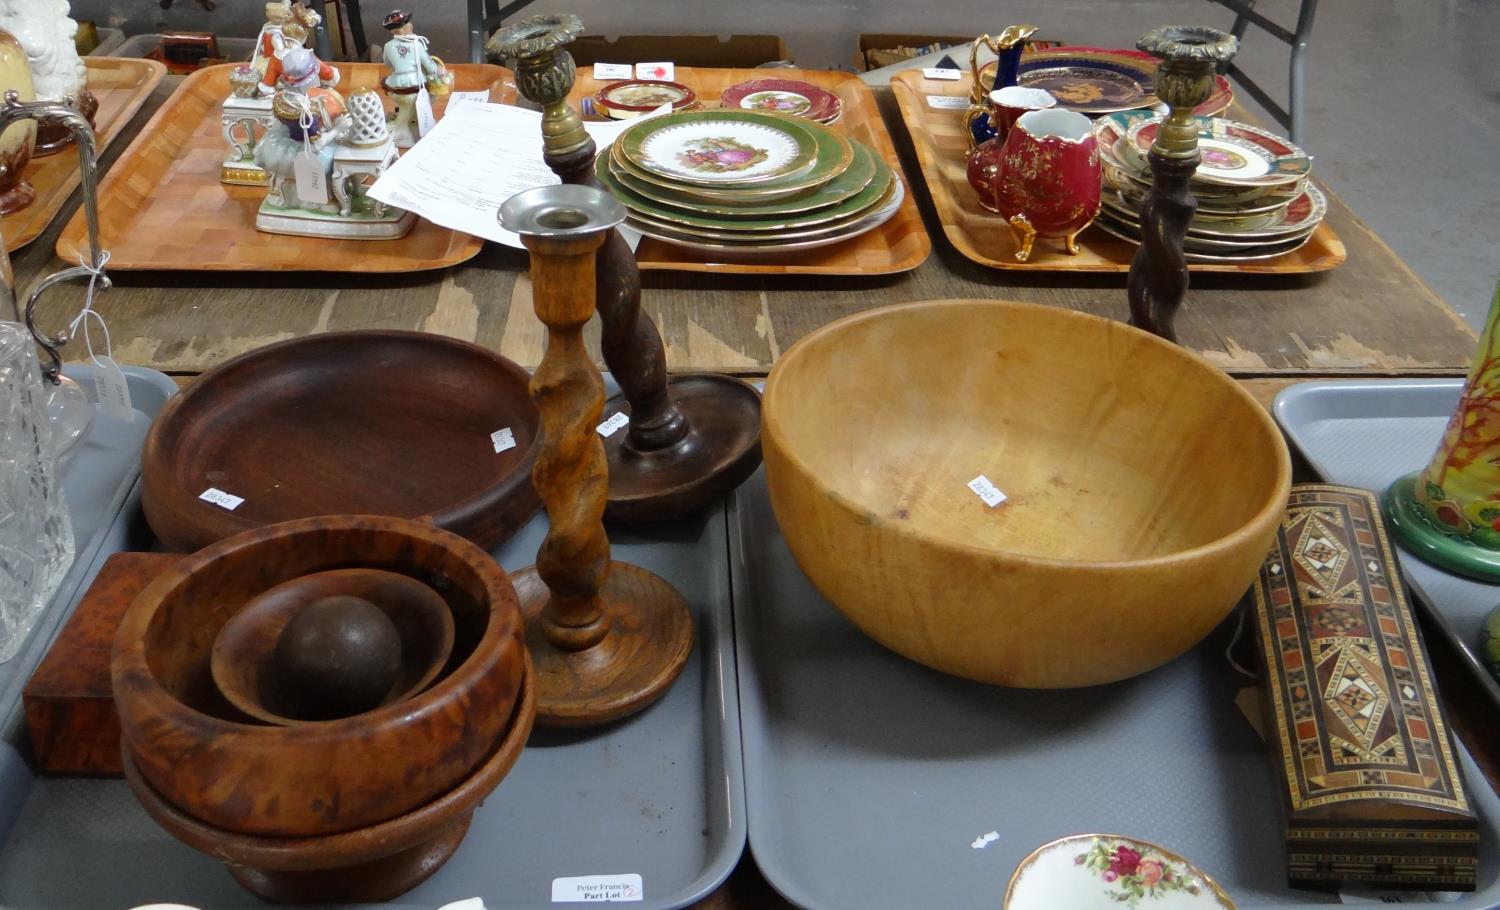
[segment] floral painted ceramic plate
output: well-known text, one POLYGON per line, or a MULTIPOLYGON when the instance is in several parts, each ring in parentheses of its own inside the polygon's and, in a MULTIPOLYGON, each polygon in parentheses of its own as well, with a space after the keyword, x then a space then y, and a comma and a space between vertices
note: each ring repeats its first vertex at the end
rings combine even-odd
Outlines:
POLYGON ((807 123, 788 117, 749 111, 720 110, 675 113, 646 120, 626 129, 613 143, 627 160, 647 171, 675 182, 711 187, 742 186, 802 175, 812 169, 817 159, 817 142, 807 123))
POLYGON ((789 252, 830 246, 860 236, 885 224, 898 212, 905 197, 905 188, 899 177, 894 177, 893 191, 888 202, 866 216, 829 235, 803 240, 773 240, 742 243, 729 241, 714 241, 704 240, 694 233, 677 232, 641 223, 629 217, 626 222, 644 235, 700 252, 733 257, 753 257, 776 256, 789 252))
MULTIPOLYGON (((642 167, 627 154, 626 145, 618 139, 611 145, 611 166, 615 173, 626 173, 657 188, 676 199, 688 198, 721 204, 752 204, 802 196, 842 175, 853 163, 853 146, 842 134, 820 125, 775 115, 760 114, 746 111, 703 112, 697 116, 765 118, 777 125, 786 125, 810 135, 815 144, 816 156, 810 168, 798 173, 761 182, 727 184, 702 186, 664 176, 642 167)), ((680 115, 666 115, 643 123, 649 123, 680 115)))
POLYGON ((1154 844, 1114 835, 1075 835, 1043 845, 1023 860, 1012 875, 1002 903, 1002 910, 1199 910, 1235 910, 1234 904, 1214 881, 1183 858, 1154 844))
POLYGON ((744 82, 724 89, 720 97, 720 103, 724 107, 786 114, 826 123, 841 112, 841 102, 837 95, 825 89, 803 81, 778 79, 761 79, 744 82))
POLYGON ((874 151, 863 145, 856 145, 853 164, 841 174, 814 190, 791 199, 766 201, 753 200, 742 204, 703 201, 680 197, 618 169, 607 155, 601 153, 595 164, 596 178, 633 211, 666 221, 711 227, 744 222, 776 224, 814 223, 813 218, 835 218, 873 203, 879 188, 889 182, 890 170, 874 151))
MULTIPOLYGON (((1199 148, 1202 160, 1193 178, 1197 182, 1229 187, 1272 186, 1294 183, 1306 176, 1311 168, 1312 158, 1287 140, 1253 126, 1221 118, 1199 118, 1199 148)), ((1144 161, 1159 129, 1162 118, 1156 117, 1150 121, 1133 125, 1126 135, 1127 146, 1144 161)))
POLYGON ((600 89, 595 96, 595 103, 606 115, 618 119, 624 119, 653 111, 665 104, 671 104, 674 111, 690 108, 697 103, 697 96, 690 87, 677 82, 653 80, 629 80, 609 84, 600 89))

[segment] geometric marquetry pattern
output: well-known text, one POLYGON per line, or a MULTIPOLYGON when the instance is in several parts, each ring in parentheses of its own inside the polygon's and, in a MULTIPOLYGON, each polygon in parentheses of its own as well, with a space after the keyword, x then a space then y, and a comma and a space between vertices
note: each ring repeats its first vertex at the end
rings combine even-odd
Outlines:
POLYGON ((1374 496, 1366 491, 1319 485, 1294 486, 1287 515, 1255 586, 1257 618, 1279 744, 1292 810, 1375 799, 1400 801, 1466 812, 1468 807, 1449 737, 1432 686, 1427 665, 1400 580, 1388 573, 1395 564, 1374 496))

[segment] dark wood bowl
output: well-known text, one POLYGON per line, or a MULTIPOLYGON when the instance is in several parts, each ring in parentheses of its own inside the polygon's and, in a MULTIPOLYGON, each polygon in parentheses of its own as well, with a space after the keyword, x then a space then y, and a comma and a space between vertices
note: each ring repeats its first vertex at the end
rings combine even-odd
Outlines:
POLYGON ((187 553, 237 533, 276 522, 317 515, 372 514, 424 519, 490 548, 524 525, 540 506, 529 475, 539 449, 539 418, 528 392, 529 375, 520 366, 482 347, 443 336, 416 332, 366 331, 311 335, 260 348, 213 368, 168 403, 149 431, 143 450, 143 504, 150 526, 167 547, 187 553), (244 500, 232 510, 199 498, 210 487, 244 500), (496 454, 490 435, 509 426, 516 446, 496 454))
POLYGON ((124 769, 127 782, 149 815, 170 834, 190 846, 225 861, 236 880, 259 897, 273 902, 358 904, 390 900, 416 886, 437 871, 452 854, 466 833, 473 811, 513 767, 531 731, 535 715, 536 693, 530 663, 526 658, 519 696, 501 739, 478 769, 454 788, 406 814, 375 825, 335 835, 300 838, 259 837, 213 827, 174 806, 152 787, 125 753, 124 769))
POLYGON ((288 623, 306 607, 326 597, 343 595, 361 598, 382 610, 394 625, 401 638, 401 664, 395 681, 377 707, 405 700, 425 689, 446 666, 455 643, 453 618, 442 596, 416 579, 398 573, 368 569, 343 569, 303 576, 276 586, 249 601, 224 624, 213 644, 210 658, 211 672, 218 689, 232 705, 256 719, 274 724, 287 725, 320 720, 317 703, 305 704, 308 694, 291 691, 287 674, 276 663, 277 642, 288 623))
POLYGON ((246 532, 183 558, 148 585, 127 610, 117 633, 112 664, 113 692, 120 719, 124 752, 156 791, 185 812, 214 827, 242 833, 290 837, 332 834, 362 828, 409 812, 456 786, 491 752, 509 717, 518 692, 525 658, 522 621, 514 588, 505 572, 479 546, 422 522, 374 516, 334 516, 296 520, 246 532), (253 724, 226 701, 211 678, 210 650, 224 624, 251 599, 288 580, 334 569, 364 567, 396 572, 417 579, 442 594, 455 620, 453 669, 417 697, 351 717, 291 727, 253 724))

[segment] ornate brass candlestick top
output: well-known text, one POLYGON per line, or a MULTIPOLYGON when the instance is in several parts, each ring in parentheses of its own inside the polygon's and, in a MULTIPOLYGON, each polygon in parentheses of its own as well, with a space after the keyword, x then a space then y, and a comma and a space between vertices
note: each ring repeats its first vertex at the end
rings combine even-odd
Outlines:
POLYGON ((1175 342, 1174 317, 1188 289, 1189 279, 1183 245, 1186 232, 1196 212, 1198 203, 1190 190, 1190 180, 1200 163, 1197 122, 1192 110, 1212 93, 1216 68, 1231 59, 1237 51, 1237 38, 1212 28, 1168 26, 1150 32, 1139 41, 1137 47, 1163 59, 1156 73, 1156 93, 1169 110, 1148 155, 1153 182, 1141 212, 1143 240, 1134 257, 1128 278, 1131 324, 1175 342))
MULTIPOLYGON (((626 520, 670 518, 697 510, 740 484, 760 462, 758 393, 746 383, 716 374, 681 375, 668 380, 662 340, 651 318, 640 310, 640 276, 633 252, 619 231, 610 231, 597 257, 596 296, 602 327, 601 346, 604 360, 623 392, 606 405, 607 413, 629 412, 629 431, 613 433, 604 440, 609 466, 608 518, 626 520)), ((514 67, 519 93, 543 107, 544 160, 565 184, 598 187, 592 170, 598 148, 566 100, 577 74, 572 57, 563 47, 584 29, 576 15, 532 17, 496 33, 489 42, 488 53, 514 67)))
POLYGON ((534 308, 548 331, 546 351, 529 387, 541 415, 544 443, 532 477, 549 516, 550 528, 533 565, 512 575, 526 621, 527 642, 537 674, 539 722, 560 726, 590 726, 630 715, 657 699, 678 676, 692 649, 693 622, 685 600, 665 580, 637 566, 612 561, 602 521, 608 488, 607 462, 597 430, 605 397, 602 379, 585 351, 581 330, 594 311, 595 256, 605 238, 625 217, 623 205, 601 189, 562 184, 519 193, 501 206, 500 219, 505 228, 520 235, 531 253, 534 308))

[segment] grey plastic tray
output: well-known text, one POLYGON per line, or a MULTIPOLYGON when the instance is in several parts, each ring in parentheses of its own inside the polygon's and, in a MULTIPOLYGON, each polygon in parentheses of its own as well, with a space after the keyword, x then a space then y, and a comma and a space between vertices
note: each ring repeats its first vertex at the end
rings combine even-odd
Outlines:
MULTIPOLYGON (((1368 380, 1306 383, 1285 388, 1274 400, 1273 414, 1288 438, 1314 469, 1329 482, 1366 488, 1381 493, 1395 479, 1425 466, 1432 457, 1464 384, 1462 380, 1368 380)), ((1398 546, 1398 556, 1407 584, 1444 633, 1457 645, 1481 685, 1500 713, 1500 686, 1481 666, 1476 652, 1480 629, 1487 614, 1500 604, 1500 587, 1457 576, 1424 561, 1398 546)))
MULTIPOLYGON (((770 883, 788 899, 809 910, 958 910, 998 908, 1012 870, 1033 848, 1064 835, 1089 832, 1123 833, 1174 848, 1217 878, 1241 907, 1311 907, 1340 903, 1336 895, 1290 889, 1285 885, 1280 808, 1268 750, 1233 702, 1244 682, 1223 657, 1234 624, 1222 626, 1197 648, 1161 669, 1118 684, 1068 691, 1028 691, 986 686, 939 674, 888 651, 860 633, 814 590, 785 546, 767 497, 763 473, 758 473, 733 497, 730 526, 751 851, 770 883), (979 850, 971 843, 991 830, 1000 838, 979 850)), ((1464 770, 1483 823, 1480 891, 1446 906, 1474 910, 1500 907, 1500 801, 1460 748, 1464 770)))
MULTIPOLYGON (((632 719, 595 732, 535 732, 514 769, 477 812, 468 836, 448 864, 427 882, 385 907, 434 909, 449 902, 479 895, 490 910, 549 908, 553 877, 641 873, 645 899, 629 906, 664 910, 689 905, 715 889, 730 873, 745 850, 746 822, 730 604, 726 512, 718 507, 704 515, 635 532, 610 529, 614 557, 649 568, 675 585, 693 607, 699 635, 684 674, 661 701, 632 719)), ((113 910, 153 902, 178 902, 202 908, 256 908, 264 906, 234 883, 220 863, 171 839, 143 813, 122 781, 40 777, 19 760, 13 735, 0 748, 8 759, 0 758, 0 907, 30 910, 113 910)), ((91 557, 90 578, 110 552, 151 545, 133 492, 111 527, 106 544, 91 557)), ((498 560, 512 570, 532 562, 547 525, 540 516, 495 552, 498 560)))

